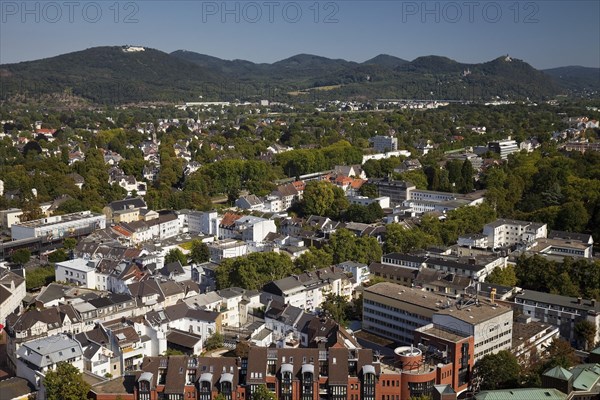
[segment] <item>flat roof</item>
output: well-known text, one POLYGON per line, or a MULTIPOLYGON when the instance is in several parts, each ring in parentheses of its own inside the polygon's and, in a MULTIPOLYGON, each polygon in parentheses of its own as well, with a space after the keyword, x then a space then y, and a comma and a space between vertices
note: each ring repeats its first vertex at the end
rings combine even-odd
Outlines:
POLYGON ((76 258, 78 259, 69 260, 62 262, 57 263, 56 265, 59 266, 83 272, 89 272, 95 270, 95 263, 93 263, 93 266, 90 266, 90 261, 80 258, 76 258))
POLYGON ((441 310, 436 313, 439 315, 447 315, 472 324, 477 324, 508 313, 512 313, 512 309, 506 306, 494 305, 486 301, 480 299, 476 304, 459 306, 458 303, 450 307, 441 310))
POLYGON ((538 334, 543 333, 549 330, 555 330, 558 334, 558 328, 550 324, 544 323, 537 321, 533 321, 526 323, 515 321, 513 323, 512 339, 512 343, 513 349, 517 348, 538 334))
POLYGON ((97 213, 93 213, 90 211, 84 211, 76 213, 68 214, 58 216, 48 217, 36 220, 26 222, 22 222, 12 225, 17 226, 33 228, 37 227, 46 226, 50 226, 69 222, 73 222, 90 218, 99 217, 106 217, 102 214, 97 213))
POLYGON ((431 324, 421 328, 417 328, 416 331, 435 337, 457 343, 463 340, 469 336, 466 335, 462 335, 452 331, 447 330, 446 328, 440 325, 435 324, 431 324))
POLYGON ((387 297, 395 301, 397 301, 412 304, 417 306, 434 310, 439 310, 448 299, 447 297, 443 296, 423 290, 408 287, 388 282, 380 282, 363 290, 366 293, 372 293, 376 295, 387 297))

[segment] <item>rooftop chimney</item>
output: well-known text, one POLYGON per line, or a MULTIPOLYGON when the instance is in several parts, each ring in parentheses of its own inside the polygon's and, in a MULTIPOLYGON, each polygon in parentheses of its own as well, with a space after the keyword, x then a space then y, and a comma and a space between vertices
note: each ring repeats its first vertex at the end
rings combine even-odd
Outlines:
POLYGON ((578 297, 577 300, 577 304, 582 304, 582 297, 578 297))

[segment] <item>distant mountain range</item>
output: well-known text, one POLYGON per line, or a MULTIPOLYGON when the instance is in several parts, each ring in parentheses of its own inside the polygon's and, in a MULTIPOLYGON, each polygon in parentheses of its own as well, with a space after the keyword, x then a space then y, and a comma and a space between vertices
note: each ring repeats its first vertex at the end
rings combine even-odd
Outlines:
POLYGON ((160 101, 173 102, 244 100, 268 99, 272 100, 346 98, 364 99, 387 98, 468 100, 476 101, 494 99, 545 99, 562 94, 580 95, 600 92, 600 68, 566 67, 540 71, 523 61, 505 56, 481 64, 464 64, 441 56, 428 56, 409 61, 383 54, 361 63, 306 54, 301 54, 270 64, 236 60, 227 60, 183 50, 176 51, 170 54, 148 48, 141 51, 124 47, 97 47, 51 58, 21 63, 0 65, 0 100, 25 100, 34 96, 44 96, 57 93, 71 95, 101 104, 117 104, 160 101))

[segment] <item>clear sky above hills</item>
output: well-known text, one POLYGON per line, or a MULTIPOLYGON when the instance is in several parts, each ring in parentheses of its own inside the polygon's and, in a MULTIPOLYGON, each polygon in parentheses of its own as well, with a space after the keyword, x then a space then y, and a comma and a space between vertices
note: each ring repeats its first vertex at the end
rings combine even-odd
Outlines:
POLYGON ((469 1, 354 1, 350 0, 332 1, 152 1, 34 1, 28 2, 1 0, 0 5, 0 63, 11 63, 48 57, 96 46, 131 44, 151 47, 168 52, 183 49, 227 59, 244 59, 256 62, 273 62, 300 53, 306 53, 361 62, 383 53, 410 60, 423 55, 443 55, 461 62, 484 62, 506 54, 526 61, 539 69, 570 65, 600 67, 600 0, 554 1, 469 1))

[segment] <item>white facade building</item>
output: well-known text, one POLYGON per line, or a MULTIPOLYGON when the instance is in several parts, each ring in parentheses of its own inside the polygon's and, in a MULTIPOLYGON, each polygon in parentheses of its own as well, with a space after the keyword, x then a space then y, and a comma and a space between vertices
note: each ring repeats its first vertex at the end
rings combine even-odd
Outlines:
POLYGON ((39 390, 38 396, 45 399, 45 391, 43 387, 43 380, 47 372, 55 369, 58 362, 67 362, 82 371, 84 370, 84 366, 82 349, 79 342, 64 334, 60 334, 34 340, 23 344, 17 352, 17 376, 28 380, 35 388, 39 390))
POLYGON ((474 339, 474 361, 476 362, 484 356, 488 354, 495 354, 502 350, 506 350, 510 351, 512 347, 512 338, 513 312, 511 308, 490 303, 486 301, 477 301, 470 305, 466 304, 452 306, 436 312, 433 316, 432 320, 433 324, 464 335, 471 335, 474 339))
POLYGON ((350 204, 354 204, 363 206, 367 206, 373 203, 378 203, 382 209, 390 207, 390 197, 386 196, 382 196, 377 198, 371 198, 364 196, 350 196, 346 198, 350 204))
POLYGON ((188 228, 189 232, 193 233, 197 233, 199 232, 209 236, 219 236, 219 228, 220 220, 216 211, 202 212, 193 211, 195 212, 190 213, 188 217, 188 228))
POLYGON ((519 146, 515 140, 506 139, 508 140, 503 140, 491 142, 488 143, 489 150, 497 153, 500 155, 501 159, 506 160, 508 157, 508 155, 515 153, 519 151, 519 146))
POLYGON ((352 279, 354 284, 358 286, 365 282, 369 281, 370 277, 370 273, 369 268, 366 264, 359 263, 352 261, 347 261, 339 264, 338 263, 338 267, 342 269, 347 273, 352 274, 352 279))
POLYGON ((73 283, 79 286, 83 286, 90 289, 96 289, 97 285, 96 268, 96 262, 78 258, 77 259, 60 262, 55 264, 55 271, 56 281, 73 283))
POLYGON ((11 228, 13 224, 20 223, 20 217, 23 213, 21 209, 13 208, 9 209, 0 211, 0 228, 7 229, 11 228))
POLYGON ((88 211, 44 218, 32 221, 17 223, 11 226, 11 235, 13 240, 41 237, 60 238, 74 234, 87 234, 99 229, 104 229, 106 226, 106 215, 94 213, 88 211))
POLYGON ((24 278, 8 270, 0 268, 0 325, 6 325, 6 317, 15 311, 20 311, 22 302, 26 295, 26 286, 24 278))
POLYGON ((520 244, 528 244, 539 238, 547 238, 547 225, 542 223, 513 220, 499 219, 491 223, 485 225, 483 229, 483 233, 488 239, 487 247, 495 248, 520 244))

